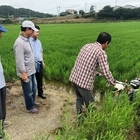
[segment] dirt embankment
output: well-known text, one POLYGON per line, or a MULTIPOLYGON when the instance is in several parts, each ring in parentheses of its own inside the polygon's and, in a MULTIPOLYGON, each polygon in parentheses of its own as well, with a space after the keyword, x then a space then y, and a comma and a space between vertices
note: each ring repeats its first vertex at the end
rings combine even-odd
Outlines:
POLYGON ((72 115, 71 121, 75 121, 76 116, 74 115, 76 114, 75 109, 75 98, 74 94, 70 91, 68 92, 64 87, 60 86, 60 87, 50 84, 45 84, 44 87, 44 92, 47 97, 47 99, 41 99, 37 97, 36 101, 40 103, 40 107, 38 107, 39 111, 39 114, 32 114, 28 112, 25 108, 24 100, 21 86, 19 81, 15 82, 17 83, 7 83, 7 120, 11 122, 12 123, 9 127, 5 128, 6 133, 10 136, 10 140, 31 140, 36 136, 34 135, 47 134, 52 134, 49 138, 49 140, 53 140, 53 131, 57 129, 57 128, 61 126, 61 124, 60 120, 63 113, 63 111, 64 107, 68 100, 70 100, 69 101, 68 105, 72 115))
POLYGON ((74 16, 57 16, 59 17, 48 18, 34 19, 33 22, 36 23, 40 24, 41 23, 45 24, 48 23, 48 24, 53 23, 89 23, 94 21, 93 18, 80 18, 82 17, 77 18, 74 16))

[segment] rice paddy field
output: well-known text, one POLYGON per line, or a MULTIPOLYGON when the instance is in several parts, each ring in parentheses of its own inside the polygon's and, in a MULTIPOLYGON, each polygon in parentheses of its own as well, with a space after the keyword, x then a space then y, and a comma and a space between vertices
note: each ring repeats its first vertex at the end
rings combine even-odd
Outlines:
MULTIPOLYGON (((39 38, 42 43, 44 51, 44 60, 46 65, 45 70, 45 80, 53 80, 62 81, 69 84, 68 78, 73 65, 75 61, 77 55, 80 49, 84 44, 94 42, 100 32, 104 31, 109 32, 112 36, 112 41, 106 51, 108 56, 109 65, 114 77, 118 80, 122 81, 134 79, 135 77, 139 76, 140 70, 140 57, 139 53, 140 45, 139 41, 140 39, 139 35, 140 33, 140 22, 120 22, 116 23, 92 23, 70 24, 40 24, 41 29, 39 38)), ((3 33, 3 37, 0 39, 1 45, 0 53, 2 62, 3 64, 6 81, 12 81, 17 79, 15 69, 15 61, 13 49, 13 45, 16 38, 17 38, 20 31, 20 24, 18 25, 3 25, 8 29, 8 33, 3 33)))
MULTIPOLYGON (((140 42, 140 22, 117 22, 115 23, 90 23, 68 24, 40 24, 41 29, 39 38, 42 43, 44 51, 45 71, 45 80, 55 81, 62 82, 69 84, 69 77, 70 73, 81 47, 87 43, 90 43, 95 41, 99 33, 104 31, 109 32, 112 36, 112 41, 106 51, 108 56, 108 59, 112 73, 115 78, 120 81, 130 80, 140 76, 140 42)), ((134 111, 140 98, 136 98, 135 103, 130 104, 128 98, 125 94, 120 98, 118 102, 113 102, 111 94, 109 94, 104 102, 103 101, 102 107, 99 111, 95 111, 95 113, 89 112, 83 124, 77 125, 73 127, 73 125, 69 124, 69 112, 66 107, 66 113, 63 114, 62 121, 63 127, 62 131, 58 131, 58 134, 56 140, 68 139, 71 140, 130 140, 132 139, 139 140, 139 134, 137 139, 135 132, 135 127, 140 125, 139 118, 134 111)), ((10 31, 8 33, 4 33, 2 38, 0 40, 0 50, 1 60, 3 64, 5 76, 7 82, 11 82, 16 80, 19 78, 16 76, 15 65, 15 61, 13 49, 13 45, 20 31, 20 24, 16 25, 3 25, 10 31)), ((101 77, 96 79, 97 82, 95 84, 96 87, 104 89, 105 87, 104 85, 106 81, 101 77)))

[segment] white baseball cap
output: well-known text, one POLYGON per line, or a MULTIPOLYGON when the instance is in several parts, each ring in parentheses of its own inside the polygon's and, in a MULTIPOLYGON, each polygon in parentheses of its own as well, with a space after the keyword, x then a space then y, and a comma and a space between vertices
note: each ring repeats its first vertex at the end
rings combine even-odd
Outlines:
POLYGON ((30 28, 35 31, 40 31, 36 28, 35 27, 35 26, 33 22, 28 20, 24 21, 23 20, 22 27, 26 27, 30 28))

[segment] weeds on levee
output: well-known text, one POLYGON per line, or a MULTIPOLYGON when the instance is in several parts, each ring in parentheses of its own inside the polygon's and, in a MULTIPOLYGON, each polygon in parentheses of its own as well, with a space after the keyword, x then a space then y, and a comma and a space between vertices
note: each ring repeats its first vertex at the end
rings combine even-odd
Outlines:
POLYGON ((5 133, 2 127, 2 120, 0 120, 0 139, 5 137, 5 133))
POLYGON ((3 140, 10 140, 8 136, 2 127, 2 120, 0 120, 0 140, 2 139, 3 140))
POLYGON ((91 105, 85 115, 84 120, 81 122, 75 121, 75 125, 72 123, 70 123, 70 112, 66 106, 65 110, 65 114, 63 114, 62 121, 61 119, 63 129, 59 130, 55 136, 55 140, 136 140, 140 139, 136 133, 136 128, 135 121, 137 125, 140 124, 140 120, 138 116, 137 115, 137 111, 136 111, 139 104, 140 98, 140 91, 137 96, 131 104, 126 93, 122 94, 116 101, 116 97, 111 93, 107 93, 106 97, 101 104, 99 108, 97 106, 97 110, 93 110, 93 108, 91 105))
POLYGON ((32 139, 35 140, 48 140, 49 139, 49 135, 43 134, 41 134, 36 136, 32 139))

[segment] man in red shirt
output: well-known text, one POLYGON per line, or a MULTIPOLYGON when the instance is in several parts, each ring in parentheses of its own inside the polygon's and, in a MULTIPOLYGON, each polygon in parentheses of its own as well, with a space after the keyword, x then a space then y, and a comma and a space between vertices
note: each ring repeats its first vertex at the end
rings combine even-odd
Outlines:
POLYGON ((84 45, 81 49, 79 53, 73 68, 69 79, 73 84, 74 89, 76 93, 77 98, 76 101, 76 106, 77 114, 82 114, 82 106, 85 104, 87 108, 89 105, 89 104, 94 102, 94 99, 92 95, 93 85, 93 84, 97 71, 98 67, 100 69, 100 73, 107 79, 108 83, 108 84, 112 84, 113 86, 119 90, 123 89, 124 87, 124 86, 120 84, 116 84, 115 80, 112 75, 112 74, 109 69, 106 52, 104 51, 108 46, 111 41, 111 36, 109 33, 105 32, 101 32, 98 37, 96 42, 94 43, 84 45))

